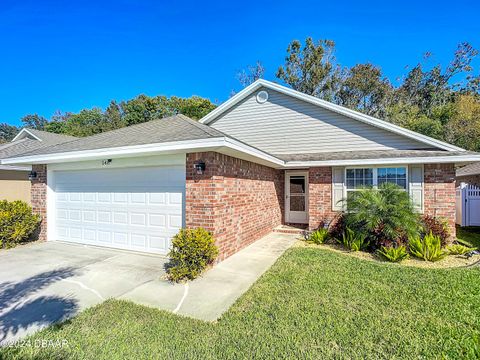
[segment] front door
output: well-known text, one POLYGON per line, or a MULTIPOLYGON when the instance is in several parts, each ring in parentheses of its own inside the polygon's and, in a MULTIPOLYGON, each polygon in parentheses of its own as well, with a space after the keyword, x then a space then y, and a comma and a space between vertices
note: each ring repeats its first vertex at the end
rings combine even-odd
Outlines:
POLYGON ((285 221, 288 223, 300 223, 304 224, 308 223, 308 172, 287 172, 285 178, 286 182, 285 187, 285 221))

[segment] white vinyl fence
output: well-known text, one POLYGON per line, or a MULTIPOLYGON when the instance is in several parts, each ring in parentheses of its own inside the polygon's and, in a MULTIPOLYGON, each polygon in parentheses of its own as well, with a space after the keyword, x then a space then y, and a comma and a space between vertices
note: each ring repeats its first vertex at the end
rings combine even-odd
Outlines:
POLYGON ((474 185, 462 184, 456 189, 456 223, 462 226, 480 226, 480 187, 474 185))

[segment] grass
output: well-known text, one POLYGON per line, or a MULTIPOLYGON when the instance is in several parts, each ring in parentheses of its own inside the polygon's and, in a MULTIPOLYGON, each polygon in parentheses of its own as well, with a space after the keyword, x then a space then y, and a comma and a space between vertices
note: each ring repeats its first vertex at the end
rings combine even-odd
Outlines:
POLYGON ((35 334, 32 339, 67 339, 69 346, 64 349, 9 348, 0 353, 6 359, 58 359, 62 358, 85 359, 163 358, 174 359, 235 359, 244 358, 277 359, 304 358, 310 359, 339 358, 480 358, 480 268, 436 269, 425 269, 364 260, 320 248, 306 247, 294 247, 285 253, 273 267, 216 323, 203 322, 117 300, 111 300, 84 312, 74 319, 35 334))
POLYGON ((457 241, 467 246, 472 247, 480 248, 480 227, 457 227, 456 231, 457 233, 457 241))

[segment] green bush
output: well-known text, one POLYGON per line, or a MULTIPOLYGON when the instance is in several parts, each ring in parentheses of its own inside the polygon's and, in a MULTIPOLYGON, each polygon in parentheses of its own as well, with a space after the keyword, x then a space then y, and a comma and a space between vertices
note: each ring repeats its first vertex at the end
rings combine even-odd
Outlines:
POLYGON ((320 228, 316 230, 309 234, 306 240, 307 242, 317 244, 322 244, 328 239, 329 233, 327 229, 324 228, 320 228))
POLYGON ((408 237, 417 235, 419 231, 419 216, 414 210, 413 206, 408 193, 396 185, 391 183, 383 183, 377 189, 367 188, 361 190, 353 193, 346 202, 347 211, 345 220, 348 227, 359 233, 363 233, 367 238, 373 249, 377 249, 382 246, 403 245, 408 237))
POLYGON ((409 249, 411 254, 418 258, 428 261, 434 262, 442 259, 448 254, 441 248, 441 240, 439 236, 433 235, 430 231, 430 233, 424 236, 423 239, 418 235, 409 239, 409 249))
POLYGON ((460 244, 452 244, 446 248, 447 252, 451 255, 463 255, 471 251, 475 250, 475 248, 468 247, 460 244))
POLYGON ((202 228, 194 229, 181 229, 177 235, 175 235, 172 241, 172 248, 169 253, 170 261, 167 267, 167 272, 170 279, 177 282, 183 280, 190 279, 194 279, 199 276, 206 267, 213 262, 218 255, 218 251, 211 233, 202 228))
POLYGON ((349 250, 354 251, 358 251, 366 249, 368 245, 368 242, 365 235, 361 233, 355 233, 355 231, 347 227, 346 227, 345 231, 342 236, 342 240, 340 241, 343 246, 349 250))
POLYGON ((0 246, 3 248, 10 248, 28 240, 39 224, 41 219, 39 215, 32 213, 32 208, 26 203, 22 201, 16 201, 10 202, 6 200, 0 200, 0 246))
POLYGON ((383 247, 383 246, 378 250, 378 254, 383 258, 388 261, 393 262, 400 262, 404 260, 409 258, 409 254, 408 254, 405 246, 401 245, 396 247, 392 246, 388 247, 383 247))

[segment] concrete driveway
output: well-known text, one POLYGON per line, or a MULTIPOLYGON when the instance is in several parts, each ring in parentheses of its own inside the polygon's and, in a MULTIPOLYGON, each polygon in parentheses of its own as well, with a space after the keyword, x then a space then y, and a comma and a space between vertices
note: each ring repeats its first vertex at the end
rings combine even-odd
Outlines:
POLYGON ((164 274, 164 265, 167 260, 163 257, 102 248, 56 242, 48 242, 28 245, 0 252, 0 345, 13 341, 46 326, 73 316, 85 308, 98 304, 109 298, 117 298, 152 280, 159 280, 164 274))
POLYGON ((28 245, 0 252, 0 346, 19 339, 53 323, 64 320, 93 305, 100 303, 109 298, 117 298, 132 301, 136 303, 207 321, 216 321, 296 240, 299 235, 272 233, 253 243, 207 271, 199 278, 188 283, 172 284, 164 279, 166 258, 161 256, 147 255, 117 250, 56 242, 40 243, 28 245))

